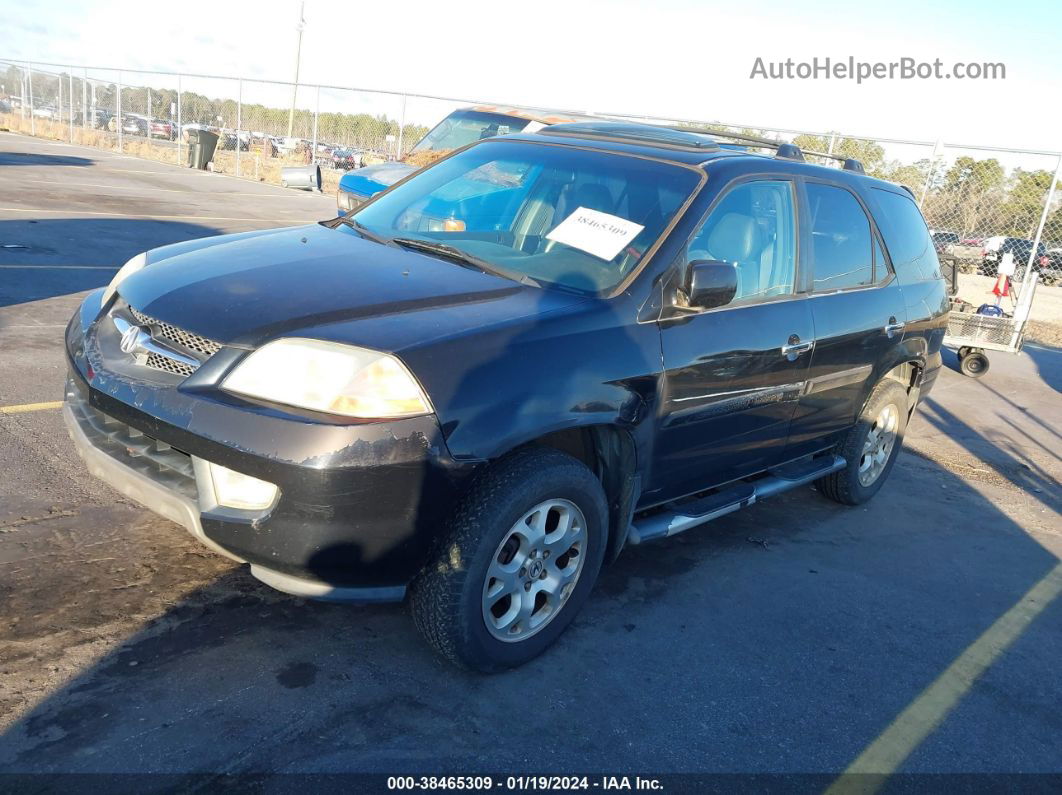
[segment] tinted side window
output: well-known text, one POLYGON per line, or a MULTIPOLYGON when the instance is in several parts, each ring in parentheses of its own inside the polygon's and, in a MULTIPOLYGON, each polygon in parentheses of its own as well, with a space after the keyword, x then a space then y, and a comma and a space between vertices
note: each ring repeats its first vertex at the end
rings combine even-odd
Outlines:
POLYGON ((939 262, 925 221, 915 202, 910 197, 875 188, 871 191, 878 205, 877 219, 894 268, 901 282, 908 282, 941 278, 939 262))
POLYGON ((827 291, 873 284, 872 234, 869 221, 859 202, 847 190, 827 185, 807 183, 807 191, 812 230, 813 290, 827 291))
POLYGON ((738 275, 738 289, 734 301, 763 299, 793 293, 795 277, 795 233, 793 191, 791 182, 762 180, 739 185, 724 196, 688 244, 687 260, 717 260, 736 263, 738 275))

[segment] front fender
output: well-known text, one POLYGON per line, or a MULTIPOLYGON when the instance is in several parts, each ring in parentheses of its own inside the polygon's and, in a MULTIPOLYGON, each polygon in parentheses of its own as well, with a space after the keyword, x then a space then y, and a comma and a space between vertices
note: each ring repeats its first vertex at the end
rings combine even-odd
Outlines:
POLYGON ((612 425, 628 428, 637 441, 644 434, 645 419, 654 416, 662 361, 657 324, 635 322, 635 309, 619 299, 593 302, 593 306, 532 316, 510 323, 503 329, 486 329, 401 354, 424 384, 432 400, 450 452, 458 459, 490 460, 546 434, 581 427, 612 425))

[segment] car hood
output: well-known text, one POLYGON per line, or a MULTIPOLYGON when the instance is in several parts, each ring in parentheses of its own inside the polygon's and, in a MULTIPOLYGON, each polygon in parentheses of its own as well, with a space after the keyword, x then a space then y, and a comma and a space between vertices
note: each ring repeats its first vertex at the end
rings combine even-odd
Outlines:
POLYGON ((365 240, 346 225, 333 228, 315 225, 210 238, 170 246, 148 253, 148 266, 123 280, 118 293, 132 306, 144 314, 226 344, 253 347, 280 336, 310 336, 396 352, 475 329, 557 309, 584 300, 581 296, 527 286, 438 258, 365 240))
POLYGON ((399 162, 389 162, 368 166, 348 172, 340 179, 340 189, 366 198, 370 197, 394 184, 416 170, 415 166, 399 162))

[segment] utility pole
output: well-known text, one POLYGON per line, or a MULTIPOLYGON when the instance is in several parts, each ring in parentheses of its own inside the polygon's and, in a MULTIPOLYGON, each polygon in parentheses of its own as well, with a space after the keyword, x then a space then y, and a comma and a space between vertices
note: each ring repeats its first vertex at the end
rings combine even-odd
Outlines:
POLYGON ((304 11, 305 2, 300 2, 300 6, 299 19, 296 27, 297 33, 297 41, 294 84, 293 89, 292 102, 289 114, 287 133, 288 138, 292 138, 294 114, 297 96, 299 77, 299 71, 301 56, 301 43, 302 33, 305 26, 304 11))

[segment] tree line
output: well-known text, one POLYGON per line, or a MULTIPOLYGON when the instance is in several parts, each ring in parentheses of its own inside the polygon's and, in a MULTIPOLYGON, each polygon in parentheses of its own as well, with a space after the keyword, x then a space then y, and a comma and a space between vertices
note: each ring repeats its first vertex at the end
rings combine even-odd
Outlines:
MULTIPOLYGON (((962 238, 985 237, 999 235, 1034 239, 1053 180, 1053 171, 1015 168, 1009 174, 997 158, 980 159, 962 155, 949 165, 926 158, 910 163, 886 159, 884 147, 874 142, 863 139, 835 138, 833 154, 860 160, 868 175, 908 186, 922 203, 922 209, 930 228, 957 232, 962 238)), ((1062 190, 1056 189, 1053 205, 1044 226, 1043 239, 1048 246, 1062 245, 1062 190)), ((825 136, 799 135, 792 141, 804 150, 827 152, 830 139, 825 136)))

